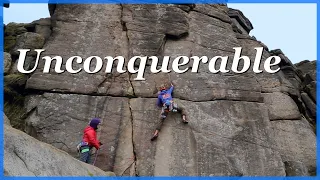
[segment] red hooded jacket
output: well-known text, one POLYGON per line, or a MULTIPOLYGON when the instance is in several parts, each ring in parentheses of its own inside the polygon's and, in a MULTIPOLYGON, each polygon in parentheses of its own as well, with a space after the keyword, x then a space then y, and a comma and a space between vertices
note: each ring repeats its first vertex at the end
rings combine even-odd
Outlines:
POLYGON ((97 149, 101 148, 100 147, 100 144, 98 140, 97 139, 96 131, 90 126, 88 126, 84 129, 83 142, 86 142, 90 145, 88 146, 95 147, 97 149))

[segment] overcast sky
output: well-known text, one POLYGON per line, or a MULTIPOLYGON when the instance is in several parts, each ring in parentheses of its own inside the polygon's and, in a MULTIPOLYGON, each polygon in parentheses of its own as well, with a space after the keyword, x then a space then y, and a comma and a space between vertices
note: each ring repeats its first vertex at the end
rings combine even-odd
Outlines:
MULTIPOLYGON (((282 4, 278 3, 274 4, 264 4, 260 3, 254 4, 230 4, 229 2, 228 7, 229 7, 241 10, 244 14, 252 22, 254 29, 249 33, 268 46, 270 50, 280 48, 291 61, 295 63, 305 60, 316 60, 316 22, 316 4, 282 4)), ((4 23, 15 22, 28 23, 41 18, 49 17, 49 13, 47 4, 15 4, 11 3, 9 8, 4 8, 3 14, 4 18, 4 23)))

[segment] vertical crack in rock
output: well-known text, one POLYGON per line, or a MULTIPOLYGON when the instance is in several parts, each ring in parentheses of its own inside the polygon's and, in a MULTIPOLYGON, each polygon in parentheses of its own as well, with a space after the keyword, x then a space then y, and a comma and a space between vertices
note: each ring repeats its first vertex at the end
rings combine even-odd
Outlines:
POLYGON ((132 89, 133 97, 137 97, 135 93, 135 90, 133 85, 132 82, 131 77, 132 79, 132 74, 128 72, 129 76, 129 81, 132 89))
MULTIPOLYGON (((127 48, 128 48, 126 52, 129 52, 126 55, 126 59, 129 59, 131 53, 130 48, 130 43, 129 45, 130 39, 128 33, 128 29, 126 25, 126 22, 123 20, 124 16, 124 6, 121 4, 119 4, 121 8, 121 15, 120 20, 122 27, 122 29, 125 33, 125 38, 126 36, 125 40, 127 41, 127 46, 128 44, 127 48)), ((130 85, 132 90, 132 96, 135 97, 136 97, 135 90, 134 91, 134 86, 133 86, 131 78, 132 78, 132 74, 127 71, 126 73, 128 74, 129 80, 130 85)), ((127 62, 125 65, 128 70, 127 64, 127 62)))
POLYGON ((134 128, 133 117, 131 105, 130 98, 129 100, 129 105, 130 115, 132 130, 132 140, 133 150, 134 160, 133 164, 134 168, 134 174, 135 176, 139 176, 139 173, 137 171, 136 161, 137 159, 135 149, 136 151, 135 147, 134 138, 134 128))
POLYGON ((33 121, 29 121, 28 122, 28 118, 30 118, 30 120, 32 120, 32 118, 33 114, 36 118, 38 115, 38 111, 37 113, 38 109, 36 105, 35 107, 34 107, 24 115, 23 114, 23 118, 25 121, 25 126, 24 131, 31 136, 35 138, 38 138, 38 133, 33 121))

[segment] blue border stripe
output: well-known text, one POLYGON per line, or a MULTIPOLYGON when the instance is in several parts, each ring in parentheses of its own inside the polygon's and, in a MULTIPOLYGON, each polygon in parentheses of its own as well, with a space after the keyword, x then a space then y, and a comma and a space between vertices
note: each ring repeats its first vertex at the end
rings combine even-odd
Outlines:
MULTIPOLYGON (((250 180, 254 179, 265 180, 298 180, 296 179, 303 180, 317 180, 317 178, 315 177, 275 177, 269 176, 271 177, 108 177, 107 178, 116 180, 132 180, 132 178, 139 180, 189 180, 237 180, 250 180)), ((76 178, 76 179, 80 179, 80 177, 42 177, 42 178, 50 180, 62 179, 66 180, 70 180, 76 178)), ((32 177, 8 177, 5 179, 10 180, 16 179, 19 180, 21 179, 26 180, 33 180, 36 178, 32 177)), ((106 178, 106 177, 81 177, 81 180, 86 180, 86 179, 90 180, 94 179, 105 180, 106 178)), ((36 177, 39 178, 41 177, 36 177)))
MULTIPOLYGON (((80 3, 84 4, 93 3, 134 3, 138 4, 149 3, 177 3, 181 4, 192 3, 255 3, 318 3, 317 6, 317 52, 320 52, 320 49, 318 45, 320 41, 320 39, 318 35, 319 27, 320 12, 318 11, 319 5, 318 0, 160 0, 96 0, 1 0, 1 2, 8 3, 41 3, 58 3, 62 4, 69 3, 80 3)), ((174 177, 174 179, 197 180, 199 179, 204 180, 210 180, 214 179, 225 180, 234 180, 239 179, 244 180, 248 179, 273 180, 314 180, 319 179, 318 175, 320 171, 319 167, 320 161, 317 157, 317 177, 276 177, 272 176, 266 177, 174 177)), ((1 155, 0 164, 0 179, 9 180, 17 179, 22 180, 34 180, 36 177, 7 177, 3 176, 3 163, 4 151, 3 140, 4 136, 3 131, 3 115, 0 118, 0 133, 2 140, 0 143, 0 157, 1 155)), ((139 179, 153 179, 162 180, 172 179, 172 177, 109 177, 109 179, 126 179, 131 180, 132 178, 139 179)), ((44 179, 77 179, 81 180, 86 179, 104 179, 107 177, 41 177, 44 179)), ((0 64, 1 72, 0 81, 1 91, 0 96, 1 110, 3 111, 4 100, 3 99, 3 60, 0 64)), ((0 33, 1 39, 0 46, 3 50, 3 8, 0 8, 0 33)), ((317 102, 320 102, 319 91, 320 86, 317 82, 317 102)), ((320 76, 320 68, 317 64, 317 80, 320 76)), ((320 124, 318 123, 316 126, 318 130, 320 128, 320 124)), ((317 123, 319 119, 319 115, 317 110, 317 123)), ((0 51, 0 56, 4 57, 3 56, 3 51, 0 51)), ((317 145, 319 144, 319 139, 317 136, 317 145)), ((317 53, 317 60, 320 56, 319 53, 317 53)), ((319 151, 319 147, 317 146, 317 155, 319 151)), ((317 109, 318 111, 318 104, 317 109)))
MULTIPOLYGON (((316 70, 317 68, 316 75, 317 81, 319 81, 319 76, 320 78, 319 71, 320 73, 320 68, 318 64, 320 57, 320 53, 319 55, 320 49, 319 45, 320 41, 319 33, 319 29, 320 23, 319 25, 320 17, 320 13, 319 8, 320 6, 318 2, 317 7, 317 55, 316 70)), ((318 145, 320 144, 318 135, 317 136, 317 141, 316 145, 317 149, 316 157, 317 163, 317 176, 319 176, 320 171, 319 167, 320 163, 320 160, 318 156, 320 151, 320 149, 318 145)), ((320 127, 319 118, 319 113, 318 108, 319 110, 319 106, 320 105, 316 104, 316 123, 317 121, 316 128, 316 133, 317 135, 319 131, 318 131, 320 127)), ((320 85, 319 87, 319 82, 317 82, 316 87, 316 96, 317 102, 320 102, 319 91, 320 85)))
MULTIPOLYGON (((181 4, 194 3, 316 3, 319 1, 315 0, 304 0, 306 1, 300 0, 10 0, 10 3, 61 3, 59 4, 68 3, 82 3, 86 4, 91 3, 132 3, 140 4, 151 3, 165 3, 163 4, 170 3, 177 3, 181 4)), ((2 2, 8 2, 8 0, 2 0, 2 2)))
MULTIPOLYGON (((4 113, 0 115, 0 134, 1 138, 0 149, 0 158, 1 156, 0 165, 0 177, 3 177, 3 172, 5 172, 1 169, 4 169, 4 160, 3 162, 4 156, 4 135, 3 131, 4 133, 3 127, 4 129, 3 123, 4 125, 3 115, 4 113)), ((3 60, 1 62, 0 60, 0 65, 1 71, 0 69, 1 74, 0 79, 0 101, 1 107, 0 112, 3 112, 4 108, 3 92, 4 82, 3 83, 4 71, 4 60, 3 60)), ((3 8, 0 8, 0 36, 1 41, 0 46, 2 50, 0 50, 0 57, 3 57, 1 58, 4 59, 4 55, 3 50, 4 52, 4 45, 3 47, 4 41, 3 36, 4 38, 3 25, 3 8)))

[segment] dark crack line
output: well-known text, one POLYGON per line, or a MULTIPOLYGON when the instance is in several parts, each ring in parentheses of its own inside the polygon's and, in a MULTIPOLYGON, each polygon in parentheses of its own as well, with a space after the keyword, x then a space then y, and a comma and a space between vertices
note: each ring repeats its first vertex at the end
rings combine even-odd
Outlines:
MULTIPOLYGON (((129 77, 129 82, 130 84, 132 89, 133 97, 137 97, 135 93, 135 91, 131 78, 132 78, 132 74, 130 73, 128 73, 129 77)), ((129 98, 129 97, 128 96, 128 98, 129 98)))
POLYGON ((122 177, 123 175, 128 169, 132 167, 133 164, 134 166, 136 161, 134 160, 121 174, 122 177))
MULTIPOLYGON (((72 23, 76 22, 77 23, 88 23, 95 24, 99 22, 100 21, 89 21, 79 20, 73 19, 67 20, 55 19, 55 21, 59 21, 65 23, 72 23)), ((106 22, 101 24, 106 25, 107 25, 106 28, 111 29, 116 27, 116 25, 110 25, 111 23, 106 22)), ((56 27, 55 25, 54 27, 56 27)))
POLYGON ((151 31, 144 31, 140 30, 132 29, 127 28, 128 31, 137 32, 144 34, 149 34, 160 35, 165 36, 165 33, 160 31, 156 32, 158 31, 151 32, 153 31, 149 32, 151 31))
POLYGON ((35 112, 37 117, 38 115, 38 107, 36 106, 32 108, 27 112, 21 116, 21 119, 25 119, 30 116, 35 112))
MULTIPOLYGON (((133 88, 134 97, 131 97, 127 95, 119 95, 105 94, 87 93, 69 92, 60 92, 45 90, 40 91, 38 94, 41 95, 44 93, 59 94, 78 95, 87 96, 106 97, 125 98, 131 99, 136 98, 155 99, 158 97, 150 97, 136 96, 134 90, 133 86, 132 88, 133 88)), ((235 99, 219 98, 203 100, 201 100, 187 99, 183 97, 178 97, 180 98, 173 98, 175 99, 182 100, 190 102, 209 102, 222 101, 226 101, 243 102, 247 102, 262 103, 258 100, 246 100, 238 99, 240 100, 235 99)), ((260 93, 260 91, 244 91, 247 92, 253 92, 260 93)), ((234 89, 228 89, 231 90, 236 90, 234 89)), ((35 94, 33 95, 38 95, 36 94, 35 94)), ((30 95, 32 95, 31 93, 30 95)))
POLYGON ((217 48, 215 47, 209 47, 198 43, 192 40, 185 40, 191 42, 200 46, 207 49, 214 50, 218 50, 226 52, 235 53, 235 52, 230 50, 217 48))
POLYGON ((47 144, 51 144, 51 145, 55 143, 60 144, 61 144, 66 147, 69 151, 72 151, 72 148, 68 147, 67 144, 61 141, 53 141, 47 144))
MULTIPOLYGON (((121 9, 121 18, 120 20, 122 25, 125 29, 127 41, 128 47, 128 52, 127 56, 129 57, 130 53, 130 39, 128 35, 128 30, 129 30, 127 26, 126 27, 126 22, 123 21, 123 14, 124 6, 121 4, 120 3, 121 9)), ((132 89, 133 97, 137 97, 136 96, 133 84, 131 80, 132 76, 132 74, 128 72, 125 73, 128 73, 128 77, 129 76, 128 80, 132 89)), ((126 67, 127 69, 127 64, 126 67)), ((129 98, 131 97, 126 97, 129 98)))
POLYGON ((135 176, 139 176, 138 172, 137 171, 136 160, 137 162, 137 156, 134 140, 134 129, 133 116, 132 109, 130 101, 130 99, 128 100, 129 102, 129 108, 131 116, 131 121, 132 137, 131 135, 132 139, 132 143, 133 149, 134 160, 133 164, 134 162, 134 169, 135 173, 134 171, 135 176))
MULTIPOLYGON (((207 16, 221 21, 228 24, 231 24, 232 21, 230 20, 231 21, 227 21, 223 19, 216 16, 211 15, 197 10, 196 9, 193 9, 189 11, 193 11, 207 16)), ((227 14, 226 17, 229 17, 230 18, 227 14)))
MULTIPOLYGON (((96 90, 94 91, 98 92, 99 88, 103 86, 102 85, 106 82, 108 82, 106 81, 110 78, 108 78, 108 74, 105 74, 104 79, 96 86, 96 90)), ((110 83, 109 87, 107 87, 107 94, 109 90, 112 86, 113 82, 114 81, 111 81, 111 85, 110 83)))

